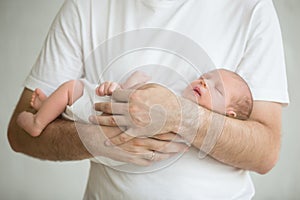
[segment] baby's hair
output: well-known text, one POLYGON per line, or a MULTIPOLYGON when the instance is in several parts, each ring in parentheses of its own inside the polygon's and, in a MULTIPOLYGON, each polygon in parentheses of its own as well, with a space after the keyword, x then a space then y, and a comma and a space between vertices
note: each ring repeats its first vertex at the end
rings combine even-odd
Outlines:
POLYGON ((251 114, 253 106, 253 99, 251 91, 246 81, 238 74, 228 70, 222 69, 223 70, 230 72, 235 80, 241 83, 242 84, 236 84, 236 87, 243 87, 243 91, 247 91, 246 95, 242 95, 244 96, 242 98, 234 97, 234 96, 231 98, 229 107, 233 109, 234 112, 236 112, 236 117, 234 117, 241 120, 245 120, 249 118, 251 114))

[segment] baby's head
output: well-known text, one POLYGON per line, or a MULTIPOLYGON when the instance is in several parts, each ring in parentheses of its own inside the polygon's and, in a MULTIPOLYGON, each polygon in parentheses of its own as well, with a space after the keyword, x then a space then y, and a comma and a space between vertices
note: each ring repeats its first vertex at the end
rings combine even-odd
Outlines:
POLYGON ((184 90, 183 95, 184 97, 189 99, 206 108, 233 118, 241 119, 243 120, 248 119, 251 113, 253 104, 252 94, 246 82, 237 74, 231 71, 223 69, 217 69, 204 74, 200 78, 194 81, 184 90))

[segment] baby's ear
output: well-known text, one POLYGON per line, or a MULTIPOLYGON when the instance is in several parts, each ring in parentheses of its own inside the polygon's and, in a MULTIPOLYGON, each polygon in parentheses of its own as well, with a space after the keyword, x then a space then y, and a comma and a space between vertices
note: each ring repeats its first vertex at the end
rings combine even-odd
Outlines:
POLYGON ((230 111, 226 111, 226 116, 234 118, 238 117, 237 116, 236 112, 232 110, 228 110, 230 111))

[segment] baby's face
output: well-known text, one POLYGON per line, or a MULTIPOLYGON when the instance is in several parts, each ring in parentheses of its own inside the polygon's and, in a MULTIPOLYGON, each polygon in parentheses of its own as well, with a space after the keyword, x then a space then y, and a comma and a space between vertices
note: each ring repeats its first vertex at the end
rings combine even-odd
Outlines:
POLYGON ((231 98, 234 95, 239 95, 237 90, 236 92, 234 88, 234 81, 232 81, 230 73, 226 71, 218 70, 214 70, 204 74, 198 79, 194 81, 184 90, 183 95, 184 97, 189 99, 194 102, 206 108, 220 113, 225 114, 231 98))

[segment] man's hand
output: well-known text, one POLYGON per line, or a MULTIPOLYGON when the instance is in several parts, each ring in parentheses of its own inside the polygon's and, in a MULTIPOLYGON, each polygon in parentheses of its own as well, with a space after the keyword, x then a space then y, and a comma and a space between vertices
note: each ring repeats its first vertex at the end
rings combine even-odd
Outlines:
MULTIPOLYGON (((120 150, 126 152, 131 155, 135 155, 133 159, 127 158, 127 161, 125 159, 124 161, 134 163, 140 165, 149 165, 155 162, 167 159, 175 155, 188 151, 189 145, 185 144, 183 140, 177 134, 171 133, 164 134, 158 135, 152 138, 141 138, 135 137, 126 142, 117 140, 115 139, 120 137, 117 136, 108 139, 109 145, 107 144, 108 148, 111 148, 115 150, 120 150), (119 145, 116 145, 115 142, 120 143, 119 145)), ((111 153, 109 157, 113 158, 111 153)))
POLYGON ((114 127, 99 127, 96 125, 85 125, 77 124, 77 130, 81 140, 90 154, 94 157, 102 156, 111 158, 115 160, 124 162, 131 163, 142 166, 146 166, 150 165, 155 162, 169 158, 179 153, 185 152, 189 148, 186 144, 178 142, 179 143, 169 143, 172 137, 168 136, 167 140, 159 140, 151 138, 134 138, 131 140, 120 145, 104 145, 104 140, 116 137, 122 132, 120 128, 114 127), (96 132, 97 133, 93 138, 92 142, 89 135, 96 132))
POLYGON ((107 126, 125 126, 129 128, 124 133, 119 135, 118 138, 114 138, 115 143, 119 144, 128 141, 134 137, 148 137, 163 133, 173 132, 177 132, 180 126, 181 120, 181 107, 180 102, 176 95, 166 88, 157 84, 146 84, 136 90, 118 90, 113 93, 113 98, 117 103, 108 102, 95 104, 95 109, 102 112, 112 114, 112 116, 93 116, 91 119, 92 122, 107 126))

